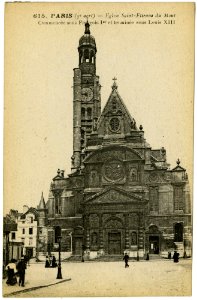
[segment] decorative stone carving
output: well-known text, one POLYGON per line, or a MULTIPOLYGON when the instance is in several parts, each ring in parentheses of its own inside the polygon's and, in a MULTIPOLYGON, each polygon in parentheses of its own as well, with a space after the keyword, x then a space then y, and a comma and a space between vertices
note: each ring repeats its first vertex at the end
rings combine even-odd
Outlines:
POLYGON ((111 160, 104 165, 103 170, 105 179, 111 181, 119 181, 124 178, 125 175, 124 168, 123 164, 118 160, 111 160))
POLYGON ((99 218, 97 214, 90 214, 89 219, 89 224, 91 228, 99 228, 99 218))
POLYGON ((123 225, 121 221, 117 219, 110 219, 110 220, 106 222, 104 227, 110 229, 118 229, 123 228, 123 225))
POLYGON ((149 181, 152 182, 157 182, 159 179, 158 175, 155 173, 151 173, 149 176, 149 181))
POLYGON ((138 227, 139 223, 138 213, 137 215, 137 213, 133 213, 129 215, 129 227, 131 228, 138 227))

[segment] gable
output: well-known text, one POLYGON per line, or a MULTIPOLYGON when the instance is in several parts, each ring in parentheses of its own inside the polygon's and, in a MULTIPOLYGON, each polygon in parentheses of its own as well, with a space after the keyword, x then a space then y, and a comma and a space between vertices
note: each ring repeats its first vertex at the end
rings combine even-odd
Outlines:
POLYGON ((126 192, 126 191, 116 187, 111 187, 107 189, 106 189, 103 191, 92 196, 86 200, 84 204, 86 205, 93 204, 123 204, 129 203, 127 204, 135 203, 144 202, 141 195, 136 194, 131 192, 126 192))
POLYGON ((97 129, 98 135, 123 135, 130 134, 132 130, 136 131, 138 130, 136 124, 135 120, 130 114, 126 107, 117 90, 117 86, 113 86, 112 91, 107 102, 99 119, 97 125, 97 129))

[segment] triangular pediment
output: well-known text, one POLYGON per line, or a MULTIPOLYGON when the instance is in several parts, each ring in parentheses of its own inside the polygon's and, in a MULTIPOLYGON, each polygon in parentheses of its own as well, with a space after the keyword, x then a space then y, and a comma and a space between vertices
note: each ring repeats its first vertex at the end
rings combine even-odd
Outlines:
MULTIPOLYGON (((107 119, 109 122, 109 129, 111 125, 111 130, 112 134, 114 133, 118 133, 118 126, 115 121, 119 121, 124 118, 124 129, 128 127, 130 129, 134 130, 138 130, 136 126, 136 124, 135 120, 130 114, 124 103, 117 90, 117 87, 113 88, 112 86, 112 91, 104 108, 100 117, 98 121, 97 128, 99 134, 100 129, 102 129, 104 124, 106 127, 107 119), (113 118, 113 121, 110 120, 113 118)), ((120 131, 122 131, 121 129, 120 127, 120 131)))
POLYGON ((123 204, 130 203, 136 203, 143 202, 142 196, 135 193, 126 191, 121 189, 117 187, 109 187, 103 191, 96 194, 92 196, 85 201, 85 204, 120 204, 125 203, 123 204))

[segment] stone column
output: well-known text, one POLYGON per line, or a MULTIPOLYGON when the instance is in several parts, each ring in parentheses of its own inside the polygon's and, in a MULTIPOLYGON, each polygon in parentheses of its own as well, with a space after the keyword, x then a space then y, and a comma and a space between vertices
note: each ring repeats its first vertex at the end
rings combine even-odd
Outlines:
POLYGON ((85 217, 85 224, 86 228, 85 226, 86 232, 86 252, 89 252, 90 250, 90 236, 89 221, 89 215, 88 213, 85 217))
POLYGON ((129 215, 128 213, 124 215, 125 219, 125 250, 128 251, 129 251, 129 215))
POLYGON ((138 225, 139 223, 138 232, 138 244, 139 256, 142 257, 144 256, 144 242, 145 244, 144 237, 144 215, 141 211, 138 215, 139 220, 138 225))
POLYGON ((99 214, 99 253, 101 256, 104 252, 103 245, 103 227, 102 214, 99 214))

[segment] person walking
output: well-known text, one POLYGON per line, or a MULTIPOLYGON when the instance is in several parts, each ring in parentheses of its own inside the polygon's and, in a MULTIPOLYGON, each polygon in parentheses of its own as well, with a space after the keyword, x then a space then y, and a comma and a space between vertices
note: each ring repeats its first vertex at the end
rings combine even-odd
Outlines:
POLYGON ((11 259, 10 263, 6 266, 6 269, 8 278, 6 282, 7 285, 15 285, 17 282, 16 275, 17 271, 16 268, 15 259, 11 259))
POLYGON ((179 262, 179 253, 176 252, 178 251, 174 251, 173 258, 174 262, 177 263, 179 262))
POLYGON ((49 268, 50 266, 50 264, 48 256, 46 256, 45 268, 49 268))
POLYGON ((53 254, 52 261, 52 265, 53 269, 55 267, 57 267, 56 259, 54 255, 53 254))
POLYGON ((19 276, 19 286, 21 285, 23 288, 25 285, 25 276, 26 264, 24 258, 25 257, 21 257, 21 259, 18 264, 17 267, 18 272, 19 276))
POLYGON ((123 258, 123 259, 125 262, 125 268, 128 267, 129 267, 128 260, 129 262, 129 257, 127 253, 126 252, 123 258))

